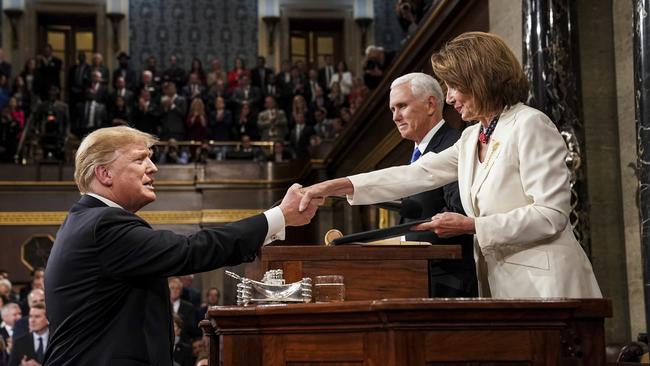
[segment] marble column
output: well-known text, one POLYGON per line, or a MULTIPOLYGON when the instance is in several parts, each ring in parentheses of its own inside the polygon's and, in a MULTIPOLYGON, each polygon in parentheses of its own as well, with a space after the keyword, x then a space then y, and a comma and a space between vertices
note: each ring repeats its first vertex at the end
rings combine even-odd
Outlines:
POLYGON ((637 151, 637 164, 639 184, 638 199, 641 230, 641 240, 644 278, 644 291, 646 310, 646 333, 650 327, 650 225, 650 192, 647 187, 650 180, 650 20, 648 16, 650 9, 650 0, 634 0, 634 56, 635 108, 637 151))
POLYGON ((575 18, 574 2, 569 0, 524 0, 523 5, 523 66, 531 84, 531 93, 528 104, 546 113, 557 126, 571 151, 567 159, 567 164, 572 172, 571 183, 571 201, 572 209, 570 220, 574 233, 588 254, 591 248, 589 234, 587 191, 585 168, 584 126, 581 120, 581 95, 579 79, 579 64, 575 18))

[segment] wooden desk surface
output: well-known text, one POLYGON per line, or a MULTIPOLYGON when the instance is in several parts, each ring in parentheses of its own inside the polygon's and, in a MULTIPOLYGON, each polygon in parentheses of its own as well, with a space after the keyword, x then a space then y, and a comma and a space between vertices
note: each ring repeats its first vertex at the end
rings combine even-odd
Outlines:
POLYGON ((208 319, 200 323, 210 341, 211 365, 218 365, 220 359, 224 366, 245 365, 354 365, 409 366, 452 365, 605 366, 604 318, 612 315, 611 302, 603 299, 545 299, 541 300, 443 299, 420 298, 359 301, 323 304, 285 304, 245 307, 211 307, 208 312, 208 319), (223 353, 218 352, 220 341, 223 353))
POLYGON ((309 246, 267 246, 262 248, 262 259, 269 262, 275 261, 296 260, 306 261, 321 260, 410 260, 433 259, 461 259, 461 249, 460 245, 405 246, 368 246, 352 245, 330 246, 320 246, 313 245, 309 246))

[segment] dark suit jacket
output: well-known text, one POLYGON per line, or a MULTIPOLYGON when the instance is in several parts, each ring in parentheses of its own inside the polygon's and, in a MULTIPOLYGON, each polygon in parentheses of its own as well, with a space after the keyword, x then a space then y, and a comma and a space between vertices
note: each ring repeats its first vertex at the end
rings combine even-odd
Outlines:
POLYGON ((178 313, 183 322, 183 327, 181 337, 184 341, 190 343, 192 338, 201 336, 201 332, 196 319, 196 313, 197 309, 189 301, 181 300, 179 308, 178 313))
POLYGON ((48 61, 43 58, 39 59, 40 66, 37 72, 38 74, 38 93, 42 100, 47 100, 49 92, 50 86, 56 86, 60 88, 61 84, 60 79, 60 72, 62 68, 62 60, 52 55, 48 61))
POLYGON ((207 271, 223 266, 233 265, 253 260, 265 237, 268 227, 265 217, 261 214, 214 229, 204 229, 190 236, 178 235, 168 230, 153 230, 148 223, 136 215, 122 209, 109 207, 91 196, 85 195, 72 208, 58 232, 46 268, 46 299, 50 329, 50 335, 45 364, 54 366, 69 365, 119 366, 144 365, 171 366, 174 340, 167 277, 207 271))
POLYGON ((130 68, 124 69, 119 66, 113 71, 112 77, 113 83, 113 87, 115 87, 115 82, 119 76, 124 76, 125 82, 125 88, 134 91, 137 86, 137 78, 136 74, 134 70, 130 68))
POLYGON ((29 333, 29 307, 28 310, 22 314, 26 314, 28 315, 23 315, 23 317, 17 320, 15 324, 14 323, 13 335, 13 339, 15 340, 29 333))
POLYGON ((273 74, 273 70, 267 67, 257 67, 250 70, 251 76, 251 85, 259 88, 263 90, 265 89, 264 87, 266 84, 266 79, 268 75, 273 74), (263 78, 262 76, 263 73, 263 78))
POLYGON ((23 356, 27 356, 27 359, 32 359, 36 360, 36 353, 34 347, 34 342, 33 333, 29 333, 14 340, 10 359, 8 365, 11 366, 20 366, 23 356))
MULTIPOLYGON (((478 297, 477 283, 473 253, 473 238, 470 234, 445 239, 439 238, 435 233, 428 231, 406 234, 406 240, 430 242, 434 244, 462 244, 462 261, 445 261, 432 263, 430 267, 430 296, 435 297, 478 297)), ((453 212, 465 214, 460 200, 457 181, 440 188, 418 194, 407 198, 420 202, 423 209, 420 219, 429 218, 440 212, 453 212)), ((444 123, 430 141, 425 151, 438 153, 453 145, 460 137, 460 132, 444 123)), ((413 221, 418 219, 403 219, 403 222, 413 221)))

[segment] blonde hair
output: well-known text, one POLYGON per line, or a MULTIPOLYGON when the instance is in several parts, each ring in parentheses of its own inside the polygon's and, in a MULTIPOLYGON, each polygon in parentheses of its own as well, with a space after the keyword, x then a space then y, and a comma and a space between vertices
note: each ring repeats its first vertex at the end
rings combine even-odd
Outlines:
POLYGON ((131 144, 145 144, 148 148, 157 142, 157 137, 126 126, 111 127, 99 129, 91 133, 83 139, 76 153, 74 178, 80 192, 84 194, 88 192, 92 181, 94 178, 94 171, 96 167, 110 164, 116 160, 118 156, 117 151, 131 144))
POLYGON ((529 85, 521 65, 503 39, 496 35, 482 32, 467 32, 458 36, 445 45, 441 50, 433 54, 431 58, 432 67, 434 74, 449 86, 473 97, 477 107, 476 113, 481 116, 500 111, 505 106, 510 106, 526 100, 529 92, 529 85))

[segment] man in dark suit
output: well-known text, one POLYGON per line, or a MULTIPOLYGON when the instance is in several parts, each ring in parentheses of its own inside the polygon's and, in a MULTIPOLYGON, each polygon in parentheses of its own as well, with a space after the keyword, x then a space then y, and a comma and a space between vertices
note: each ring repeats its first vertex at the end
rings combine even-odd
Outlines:
POLYGON ((325 65, 319 69, 318 74, 318 79, 321 86, 323 86, 326 91, 329 91, 332 77, 336 73, 333 63, 331 55, 325 55, 324 57, 325 65))
POLYGON ((168 139, 172 138, 178 140, 185 140, 186 136, 186 117, 188 106, 187 100, 183 97, 177 94, 177 90, 175 84, 170 82, 163 87, 165 93, 161 98, 161 118, 162 136, 164 139, 168 139))
POLYGON ((126 89, 133 91, 137 88, 137 77, 136 73, 129 65, 130 56, 124 52, 120 52, 117 57, 119 63, 117 68, 113 72, 112 76, 113 84, 114 89, 117 89, 117 85, 116 80, 120 77, 124 78, 125 85, 126 89))
MULTIPOLYGON (((446 124, 442 117, 444 98, 440 85, 433 77, 422 73, 411 73, 396 79, 391 85, 390 100, 390 109, 393 115, 393 119, 402 137, 415 143, 411 162, 416 161, 422 154, 430 152, 438 153, 452 146, 460 137, 460 133, 446 124)), ((430 242, 434 244, 460 244, 462 248, 462 261, 444 261, 430 264, 430 296, 435 297, 478 297, 477 283, 473 253, 473 239, 471 235, 465 235, 444 239, 440 238, 431 231, 406 234, 406 240, 430 242)), ((407 198, 419 202, 423 208, 420 219, 429 218, 438 213, 448 211, 464 214, 456 181, 440 188, 415 195, 407 198)), ((404 223, 416 219, 403 219, 404 223)))
POLYGON ((251 85, 257 87, 261 90, 265 92, 266 90, 266 84, 268 75, 273 74, 273 70, 267 67, 266 66, 266 58, 260 55, 257 59, 257 63, 256 67, 251 70, 251 85))
POLYGON ((167 277, 212 270, 222 266, 234 265, 253 260, 263 244, 283 238, 285 226, 303 225, 309 222, 318 208, 314 204, 300 214, 298 207, 301 196, 299 184, 292 185, 280 205, 261 214, 216 228, 203 229, 190 236, 180 235, 167 230, 155 230, 135 213, 156 199, 154 178, 157 168, 150 158, 154 137, 129 127, 121 126, 96 130, 83 140, 76 153, 74 177, 82 196, 72 208, 59 230, 46 267, 46 299, 51 331, 44 364, 55 366, 75 365, 114 366, 139 365, 171 366, 174 342, 171 305, 167 277))
POLYGON ((198 323, 196 320, 196 312, 198 309, 191 303, 181 298, 183 288, 183 284, 179 277, 170 277, 168 282, 172 312, 180 317, 183 323, 181 335, 182 340, 186 343, 190 343, 192 338, 201 336, 201 332, 198 327, 198 323))
POLYGON ((4 74, 8 79, 10 79, 12 75, 12 65, 8 62, 5 59, 4 51, 0 48, 0 73, 4 74))
POLYGON ((29 322, 30 333, 14 340, 14 341, 8 366, 17 366, 25 364, 36 366, 44 365, 44 356, 48 349, 49 341, 49 323, 47 318, 45 305, 41 304, 37 304, 30 309, 29 322))
MULTIPOLYGON (((78 63, 70 68, 68 74, 68 81, 67 88, 68 86, 69 106, 75 106, 84 101, 87 90, 91 85, 91 67, 86 62, 86 55, 84 51, 79 52, 77 57, 78 63)), ((77 120, 76 110, 75 114, 71 115, 72 120, 77 120)))
POLYGON ((43 54, 38 56, 39 63, 38 74, 38 92, 42 100, 47 100, 51 87, 55 86, 60 89, 61 85, 60 78, 60 74, 62 67, 62 60, 52 54, 52 46, 48 44, 43 47, 43 54))
POLYGON ((21 318, 22 312, 18 304, 14 303, 7 303, 0 311, 1 318, 0 327, 0 334, 6 345, 8 342, 8 338, 13 336, 14 332, 14 328, 17 321, 21 318))

